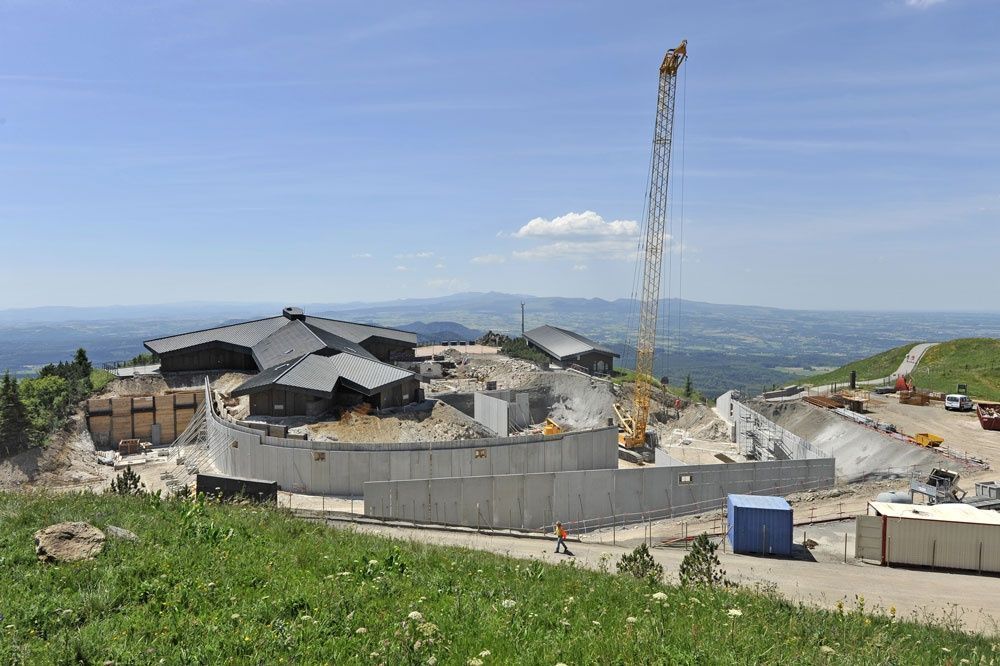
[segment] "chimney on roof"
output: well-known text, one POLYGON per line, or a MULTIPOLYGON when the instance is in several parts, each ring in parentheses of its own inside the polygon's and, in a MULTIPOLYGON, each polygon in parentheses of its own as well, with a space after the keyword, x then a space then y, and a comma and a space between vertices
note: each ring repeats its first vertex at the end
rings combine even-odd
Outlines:
POLYGON ((302 309, 297 307, 285 307, 282 312, 283 316, 290 320, 303 320, 305 317, 304 313, 302 309))

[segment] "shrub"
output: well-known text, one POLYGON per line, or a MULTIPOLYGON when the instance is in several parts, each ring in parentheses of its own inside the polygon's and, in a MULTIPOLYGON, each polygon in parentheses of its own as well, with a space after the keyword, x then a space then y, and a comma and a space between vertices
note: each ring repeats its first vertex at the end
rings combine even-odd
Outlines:
POLYGON ((690 552, 684 557, 679 570, 679 577, 682 586, 704 587, 725 586, 729 587, 735 585, 726 578, 726 572, 721 567, 720 561, 716 554, 718 545, 712 542, 706 534, 700 534, 694 539, 690 552))
POLYGON ((622 555, 617 565, 618 574, 628 574, 640 579, 646 579, 653 583, 662 581, 664 574, 663 566, 654 560, 646 544, 644 543, 634 549, 632 553, 622 555))
POLYGON ((145 493, 145 486, 141 481, 139 475, 132 470, 131 466, 127 466, 111 483, 110 491, 114 494, 126 496, 137 496, 145 493))

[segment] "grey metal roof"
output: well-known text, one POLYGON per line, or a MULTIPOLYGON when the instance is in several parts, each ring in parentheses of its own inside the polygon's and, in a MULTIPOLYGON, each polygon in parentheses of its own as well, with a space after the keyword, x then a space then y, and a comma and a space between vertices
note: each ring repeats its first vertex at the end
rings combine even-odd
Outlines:
POLYGON ((379 361, 345 352, 329 357, 311 354, 279 364, 250 378, 233 391, 232 395, 237 396, 257 392, 275 386, 332 396, 339 382, 348 382, 351 389, 370 395, 390 384, 413 377, 414 373, 379 361))
POLYGON ((327 348, 340 352, 347 352, 374 360, 374 356, 359 344, 372 338, 382 338, 417 345, 417 334, 395 329, 302 315, 299 308, 285 308, 285 315, 208 329, 150 340, 143 344, 157 355, 212 343, 225 343, 249 349, 261 370, 290 359, 327 348))
POLYGON ((347 353, 343 353, 326 359, 331 366, 335 367, 340 377, 363 389, 373 392, 395 382, 413 377, 414 373, 392 365, 360 357, 347 353))
POLYGON ((372 337, 377 337, 399 341, 407 343, 417 344, 417 334, 396 329, 365 324, 354 323, 312 316, 306 316, 305 321, 309 325, 317 327, 354 342, 359 343, 372 337))
POLYGON ((254 346, 289 322, 284 316, 273 317, 164 337, 146 341, 145 346, 154 353, 161 354, 213 342, 221 342, 249 348, 254 346))
POLYGON ((326 348, 327 344, 323 341, 308 327, 300 320, 291 320, 285 325, 254 346, 251 351, 254 358, 260 368, 269 368, 276 365, 326 348))
POLYGON ((314 324, 304 324, 328 347, 340 351, 352 353, 362 357, 369 358, 373 360, 377 360, 375 356, 359 344, 329 331, 323 329, 317 326, 314 324))
POLYGON ((543 325, 525 332, 524 337, 533 344, 555 358, 565 360, 590 352, 602 352, 618 358, 620 355, 601 345, 583 336, 568 330, 548 325, 543 325))

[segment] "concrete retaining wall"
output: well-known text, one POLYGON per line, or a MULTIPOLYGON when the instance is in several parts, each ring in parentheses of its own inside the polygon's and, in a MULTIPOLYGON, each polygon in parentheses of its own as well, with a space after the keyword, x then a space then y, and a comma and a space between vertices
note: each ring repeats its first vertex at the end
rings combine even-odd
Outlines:
POLYGON ((617 468, 617 431, 613 427, 548 436, 539 435, 455 441, 372 444, 368 443, 316 442, 273 437, 223 419, 209 409, 207 415, 209 458, 220 473, 232 476, 277 481, 283 490, 316 494, 361 495, 364 482, 377 481, 533 473, 617 468))
POLYGON ((674 467, 650 467, 638 469, 596 469, 583 471, 378 482, 363 483, 366 515, 483 527, 538 529, 552 525, 557 520, 571 524, 576 531, 584 531, 612 524, 693 514, 723 507, 728 493, 785 495, 789 493, 832 486, 835 478, 834 459, 812 459, 674 467))
POLYGON ((494 391, 490 392, 477 392, 474 396, 474 419, 500 437, 507 437, 512 430, 526 427, 529 423, 529 412, 528 397, 526 393, 516 393, 512 391, 494 391))

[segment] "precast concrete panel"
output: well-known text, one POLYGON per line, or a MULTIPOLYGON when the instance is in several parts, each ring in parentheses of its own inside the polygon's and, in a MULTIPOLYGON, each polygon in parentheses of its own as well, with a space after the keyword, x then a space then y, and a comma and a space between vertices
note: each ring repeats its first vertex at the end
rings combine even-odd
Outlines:
POLYGON ((472 459, 475 451, 467 449, 451 449, 452 458, 451 465, 452 476, 465 477, 472 475, 472 459))
POLYGON ((525 473, 542 473, 546 472, 544 448, 540 445, 525 445, 526 468, 525 473))
POLYGON ((567 439, 565 438, 557 444, 561 454, 561 462, 560 471, 574 471, 579 470, 578 461, 579 452, 580 448, 586 448, 587 444, 579 438, 567 439))
POLYGON ((509 469, 511 474, 522 474, 526 473, 526 444, 515 444, 508 447, 509 461, 509 469))
POLYGON ((411 451, 409 454, 409 469, 407 478, 417 479, 428 478, 433 478, 430 466, 430 460, 431 452, 427 451, 411 451))
POLYGON ((496 450, 499 447, 491 447, 476 451, 471 455, 470 476, 488 476, 492 474, 492 459, 496 450))
POLYGON ((464 478, 444 478, 433 480, 430 485, 431 495, 431 521, 450 524, 462 524, 462 498, 464 478))
POLYGON ((465 525, 481 527, 490 527, 490 518, 492 514, 492 493, 493 481, 491 477, 485 476, 469 477, 462 479, 462 501, 464 505, 462 509, 462 519, 465 525))
POLYGON ((561 474, 554 473, 553 496, 552 506, 554 513, 554 521, 573 522, 581 520, 585 515, 585 508, 583 502, 585 491, 582 474, 565 473, 561 474))
POLYGON ((563 471, 562 464, 562 441, 557 440, 553 440, 542 445, 544 458, 544 472, 556 472, 563 471))
POLYGON ((410 452, 392 452, 389 456, 389 474, 388 478, 392 480, 408 480, 412 478, 411 473, 412 468, 410 452))
POLYGON ((457 477, 461 475, 455 473, 454 459, 456 452, 452 450, 440 450, 429 453, 428 463, 430 471, 430 478, 440 478, 457 477))
POLYGON ((350 486, 349 453, 340 451, 328 451, 325 456, 330 460, 333 494, 351 494, 350 486))
POLYGON ((589 470, 581 472, 575 476, 582 478, 583 504, 583 518, 606 516, 621 516, 624 512, 620 506, 615 502, 617 478, 614 470, 589 470))
POLYGON ((611 475, 614 480, 614 496, 616 512, 620 514, 640 514, 644 512, 642 497, 643 491, 643 481, 644 477, 642 469, 628 469, 617 473, 613 470, 590 471, 585 473, 589 475, 594 474, 602 474, 611 475))
POLYGON ((348 453, 349 459, 350 488, 349 494, 358 494, 362 492, 362 483, 372 480, 370 476, 370 457, 369 452, 361 451, 352 451, 348 453))
POLYGON ((394 508, 396 512, 396 517, 408 520, 426 520, 427 510, 428 484, 433 482, 429 480, 418 481, 411 480, 394 482, 396 493, 394 508))
POLYGON ((522 499, 524 492, 524 477, 520 475, 493 476, 494 481, 493 494, 493 524, 497 527, 521 527, 522 499))
POLYGON ((511 474, 512 472, 510 464, 510 452, 511 446, 493 447, 490 451, 490 474, 495 476, 511 474))
POLYGON ((392 480, 390 473, 390 456, 395 454, 388 452, 369 452, 370 462, 370 480, 375 481, 392 480))
POLYGON ((554 518, 555 512, 553 496, 555 474, 530 474, 521 476, 524 490, 524 500, 521 508, 524 515, 524 527, 528 529, 534 529, 553 524, 558 518, 554 518))
POLYGON ((365 515, 376 517, 386 517, 389 501, 389 491, 391 487, 392 483, 368 482, 363 486, 365 515))

